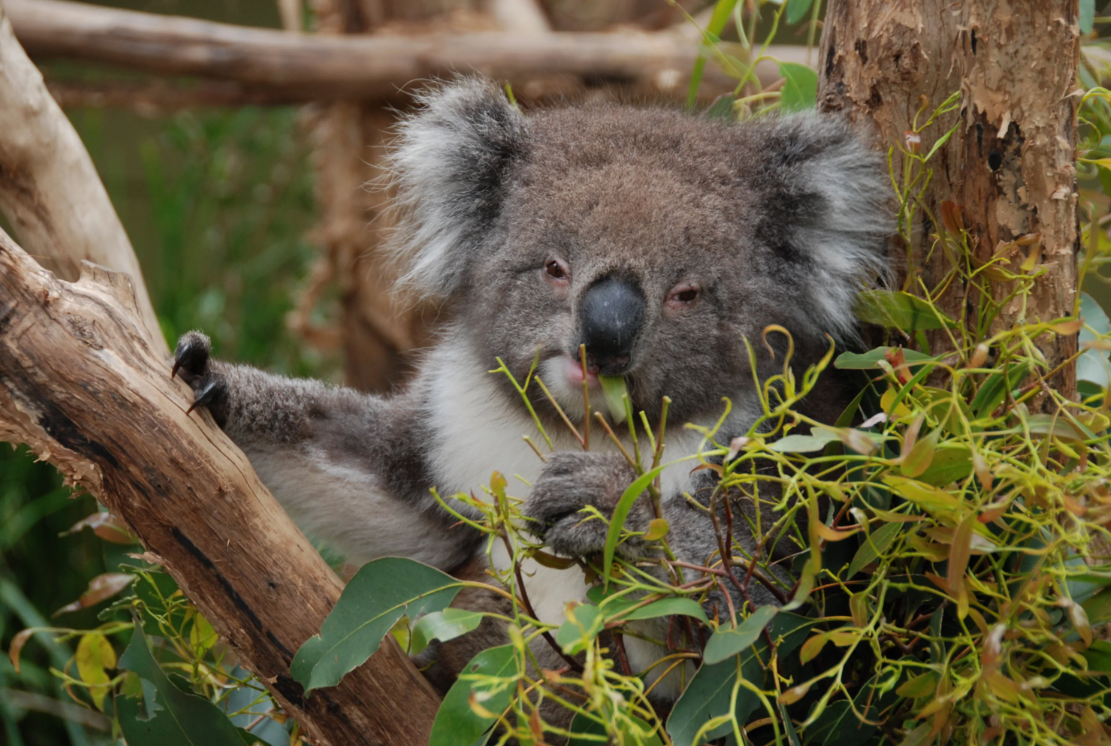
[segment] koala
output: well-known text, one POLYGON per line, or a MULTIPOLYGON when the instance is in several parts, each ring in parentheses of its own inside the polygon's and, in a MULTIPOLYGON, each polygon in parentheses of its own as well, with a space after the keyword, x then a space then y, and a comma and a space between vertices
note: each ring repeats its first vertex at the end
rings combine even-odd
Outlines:
MULTIPOLYGON (((443 327, 407 387, 388 398, 309 380, 293 380, 211 358, 208 338, 196 331, 183 336, 173 366, 249 460, 268 487, 303 529, 331 542, 359 564, 383 556, 405 556, 457 574, 485 569, 483 536, 443 510, 429 491, 481 493, 494 471, 521 476, 529 528, 554 554, 575 558, 602 552, 609 527, 579 512, 591 506, 607 517, 636 474, 598 429, 585 452, 537 386, 529 386, 530 404, 552 439, 554 451, 542 462, 522 436, 539 441, 532 416, 507 377, 488 373, 499 357, 520 382, 533 365, 567 416, 581 424, 584 376, 594 404, 603 409, 599 376, 624 376, 632 407, 656 422, 665 396, 671 398, 664 462, 697 453, 703 436, 682 423, 711 427, 722 417, 725 397, 732 405, 716 440, 745 435, 763 410, 754 381, 782 371, 785 336, 771 334, 775 356, 762 343, 765 327, 778 324, 793 335, 793 364, 800 372, 828 351, 831 339, 850 345, 858 331, 852 308, 858 289, 886 275, 886 239, 892 224, 882 163, 843 121, 802 114, 727 124, 669 110, 612 105, 574 106, 522 114, 491 82, 466 78, 423 94, 417 112, 403 122, 391 157, 400 218, 391 249, 403 264, 402 287, 443 302, 443 327), (585 345, 587 366, 579 364, 579 344, 585 345), (745 340, 753 341, 755 372, 745 340)), ((713 488, 713 473, 689 462, 667 467, 660 479, 669 543, 679 559, 700 565, 713 562, 719 548, 710 515, 688 498, 713 488)), ((562 623, 566 601, 581 600, 587 590, 581 569, 523 568, 533 609, 544 622, 562 623)), ((828 374, 807 405, 815 416, 831 422, 848 400, 845 383, 828 374)), ((644 671, 665 652, 653 643, 626 638, 632 668, 644 671)), ((654 515, 647 495, 628 514, 627 529, 643 532, 654 515)), ((629 558, 654 551, 649 542, 632 540, 619 548, 629 558)), ((768 589, 753 583, 749 599, 756 604, 778 603, 768 589)), ((446 683, 468 657, 460 654, 441 676, 446 683)), ((751 551, 757 542, 740 529, 736 541, 751 551)), ((658 696, 675 697, 677 686, 659 686, 658 696)))

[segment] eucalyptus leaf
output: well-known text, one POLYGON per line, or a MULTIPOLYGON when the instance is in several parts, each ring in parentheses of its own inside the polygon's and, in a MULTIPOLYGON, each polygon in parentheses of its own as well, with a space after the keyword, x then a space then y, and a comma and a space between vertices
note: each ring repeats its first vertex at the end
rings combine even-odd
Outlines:
MULTIPOLYGON (((673 708, 668 719, 667 730, 676 746, 694 746, 694 737, 702 726, 719 717, 732 715, 741 724, 761 703, 756 696, 742 686, 735 702, 732 696, 738 675, 759 686, 766 676, 761 661, 769 661, 769 651, 766 640, 758 639, 755 645, 719 663, 713 664, 703 663, 673 708)), ((781 671, 790 670, 794 663, 790 656, 806 638, 810 629, 818 621, 779 610, 768 626, 769 634, 775 643, 781 671)), ((706 740, 710 741, 732 731, 732 722, 726 722, 706 733, 706 740)))
POLYGON ((711 664, 718 663, 752 646, 760 636, 764 629, 776 614, 778 608, 767 605, 760 607, 738 625, 735 629, 722 625, 711 637, 706 646, 704 654, 704 662, 711 664))
POLYGON ((699 603, 690 598, 680 597, 666 597, 629 611, 625 611, 640 603, 641 599, 628 596, 607 596, 602 586, 595 586, 588 591, 587 598, 601 608, 607 621, 619 618, 620 621, 633 621, 670 616, 687 616, 695 618, 704 623, 708 623, 705 611, 699 603))
POLYGON ((958 326, 954 321, 922 299, 902 291, 876 290, 865 290, 858 295, 856 307, 856 316, 862 321, 886 327, 894 327, 906 332, 958 326))
POLYGON ((1004 372, 994 373, 988 376, 977 391, 970 404, 970 408, 975 418, 979 419, 991 415, 1003 402, 1007 392, 1015 390, 1026 377, 1029 369, 1026 363, 1020 362, 1009 365, 1004 372))
MULTIPOLYGON (((606 737, 607 733, 606 727, 597 721, 584 716, 580 713, 575 715, 569 729, 571 734, 567 742, 567 746, 601 746, 610 742, 606 737), (595 736, 598 738, 584 738, 580 736, 595 736)), ((641 734, 623 730, 619 735, 624 738, 619 739, 616 743, 633 744, 640 746, 664 746, 658 734, 653 732, 646 738, 641 734)), ((644 733, 652 731, 651 726, 642 719, 634 715, 629 715, 630 720, 644 733)), ((614 719, 608 718, 609 723, 615 723, 614 719)))
POLYGON ((1079 10, 1078 23, 1080 34, 1089 34, 1092 30, 1094 25, 1095 9, 1095 0, 1079 0, 1079 10))
POLYGON ((624 399, 627 394, 626 382, 624 376, 599 376, 599 381, 601 385, 605 402, 611 418, 615 424, 620 424, 626 420, 626 412, 624 399))
POLYGON ((589 604, 583 604, 575 607, 571 612, 570 617, 557 631, 555 638, 565 654, 572 655, 580 653, 590 646, 599 633, 603 629, 605 620, 601 610, 596 606, 589 604))
POLYGON ((448 608, 441 611, 433 612, 422 616, 412 628, 410 654, 415 656, 424 651, 433 640, 448 641, 454 639, 474 630, 480 625, 485 615, 480 612, 463 609, 448 608))
POLYGON ((790 434, 773 442, 770 447, 772 451, 783 453, 807 453, 820 451, 824 449, 826 445, 832 442, 840 442, 841 438, 835 430, 828 428, 814 428, 809 435, 795 434, 790 434))
POLYGON ((637 478, 623 493, 614 510, 604 547, 603 558, 603 583, 607 586, 616 549, 624 523, 628 516, 633 504, 663 470, 664 465, 660 465, 637 478))
POLYGON ((335 607, 325 620, 320 634, 311 638, 302 645, 295 656, 290 670, 294 678, 304 686, 306 693, 316 688, 337 685, 345 674, 365 662, 378 648, 384 636, 403 615, 415 618, 421 614, 442 610, 448 606, 461 588, 459 581, 432 567, 404 558, 384 558, 365 564, 349 581, 335 607))
POLYGON ((130 643, 118 663, 119 668, 131 671, 153 686, 158 706, 147 709, 142 698, 116 696, 115 701, 121 728, 129 746, 242 746, 244 742, 239 730, 218 707, 207 699, 182 690, 172 682, 153 657, 141 626, 136 625, 130 643))
POLYGON ((779 62, 780 75, 785 78, 785 82, 780 92, 780 105, 786 111, 797 111, 815 108, 816 103, 818 79, 817 72, 809 66, 797 63, 779 62))
MULTIPOLYGON (((836 368, 846 370, 872 370, 880 368, 880 363, 885 360, 889 347, 879 347, 864 353, 845 352, 838 356, 834 362, 836 368)), ((903 350, 904 358, 908 367, 937 362, 936 358, 914 350, 903 350)))
POLYGON ((863 539, 862 543, 850 563, 844 579, 850 579, 866 566, 875 560, 891 546, 897 537, 902 523, 887 523, 879 528, 863 539))
MULTIPOLYGON (((1083 318, 1085 326, 1080 329, 1078 339, 1081 348, 1087 343, 1092 342, 1101 337, 1111 334, 1111 322, 1106 313, 1095 299, 1086 292, 1082 292, 1080 316, 1083 318)), ((1076 369, 1077 380, 1091 382, 1105 389, 1111 388, 1111 368, 1106 350, 1087 349, 1077 358, 1076 369)))
POLYGON ((443 699, 435 718, 428 746, 483 746, 491 737, 496 719, 509 705, 514 689, 512 682, 517 671, 514 649, 511 644, 483 650, 469 662, 443 699), (471 705, 472 698, 483 710, 494 717, 475 710, 471 705))
POLYGON ((705 112, 703 116, 707 119, 731 122, 735 120, 734 108, 735 96, 728 94, 718 97, 705 112))
POLYGON ((805 18, 810 10, 813 0, 787 0, 786 15, 787 22, 790 24, 796 23, 805 18))

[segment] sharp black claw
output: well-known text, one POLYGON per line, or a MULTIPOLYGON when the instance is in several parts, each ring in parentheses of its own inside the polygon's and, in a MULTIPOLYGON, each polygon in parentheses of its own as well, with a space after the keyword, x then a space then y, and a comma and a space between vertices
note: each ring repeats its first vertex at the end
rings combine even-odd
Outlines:
POLYGON ((176 355, 174 361, 171 372, 171 381, 175 378, 176 374, 181 366, 181 359, 180 355, 176 355))
POLYGON ((220 382, 216 380, 212 380, 203 385, 202 387, 196 390, 194 401, 187 410, 187 415, 200 406, 205 406, 213 402, 218 396, 220 389, 220 382))

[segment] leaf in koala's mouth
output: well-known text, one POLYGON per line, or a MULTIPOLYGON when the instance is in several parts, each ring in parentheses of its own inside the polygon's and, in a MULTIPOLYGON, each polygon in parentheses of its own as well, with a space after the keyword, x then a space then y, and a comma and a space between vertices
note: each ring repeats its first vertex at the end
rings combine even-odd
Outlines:
POLYGON ((626 410, 623 398, 627 395, 626 382, 624 376, 603 376, 599 375, 598 379, 601 385, 606 405, 615 424, 621 424, 626 418, 626 410))

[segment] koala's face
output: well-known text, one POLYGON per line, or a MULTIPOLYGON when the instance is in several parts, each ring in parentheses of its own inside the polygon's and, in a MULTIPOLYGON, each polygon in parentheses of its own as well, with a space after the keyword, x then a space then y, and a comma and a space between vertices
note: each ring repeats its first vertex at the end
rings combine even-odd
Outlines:
MULTIPOLYGON (((656 415, 663 395, 671 398, 673 416, 685 420, 721 412, 721 397, 737 398, 754 385, 746 337, 756 350, 766 376, 772 363, 761 336, 770 324, 789 328, 801 350, 824 348, 823 333, 844 337, 854 329, 850 303, 861 283, 882 273, 886 221, 879 168, 841 125, 810 118, 783 119, 742 127, 708 122, 674 112, 612 107, 555 110, 525 117, 507 105, 499 90, 469 81, 431 96, 426 110, 408 123, 396 160, 400 193, 410 207, 400 233, 412 266, 408 279, 423 289, 448 295, 473 346, 491 360, 499 355, 521 381, 538 353, 541 377, 569 416, 581 415, 583 374, 578 347, 585 344, 592 399, 600 401, 597 375, 624 376, 635 408, 656 415)), ((769 338, 781 352, 786 339, 775 333, 769 338)))

